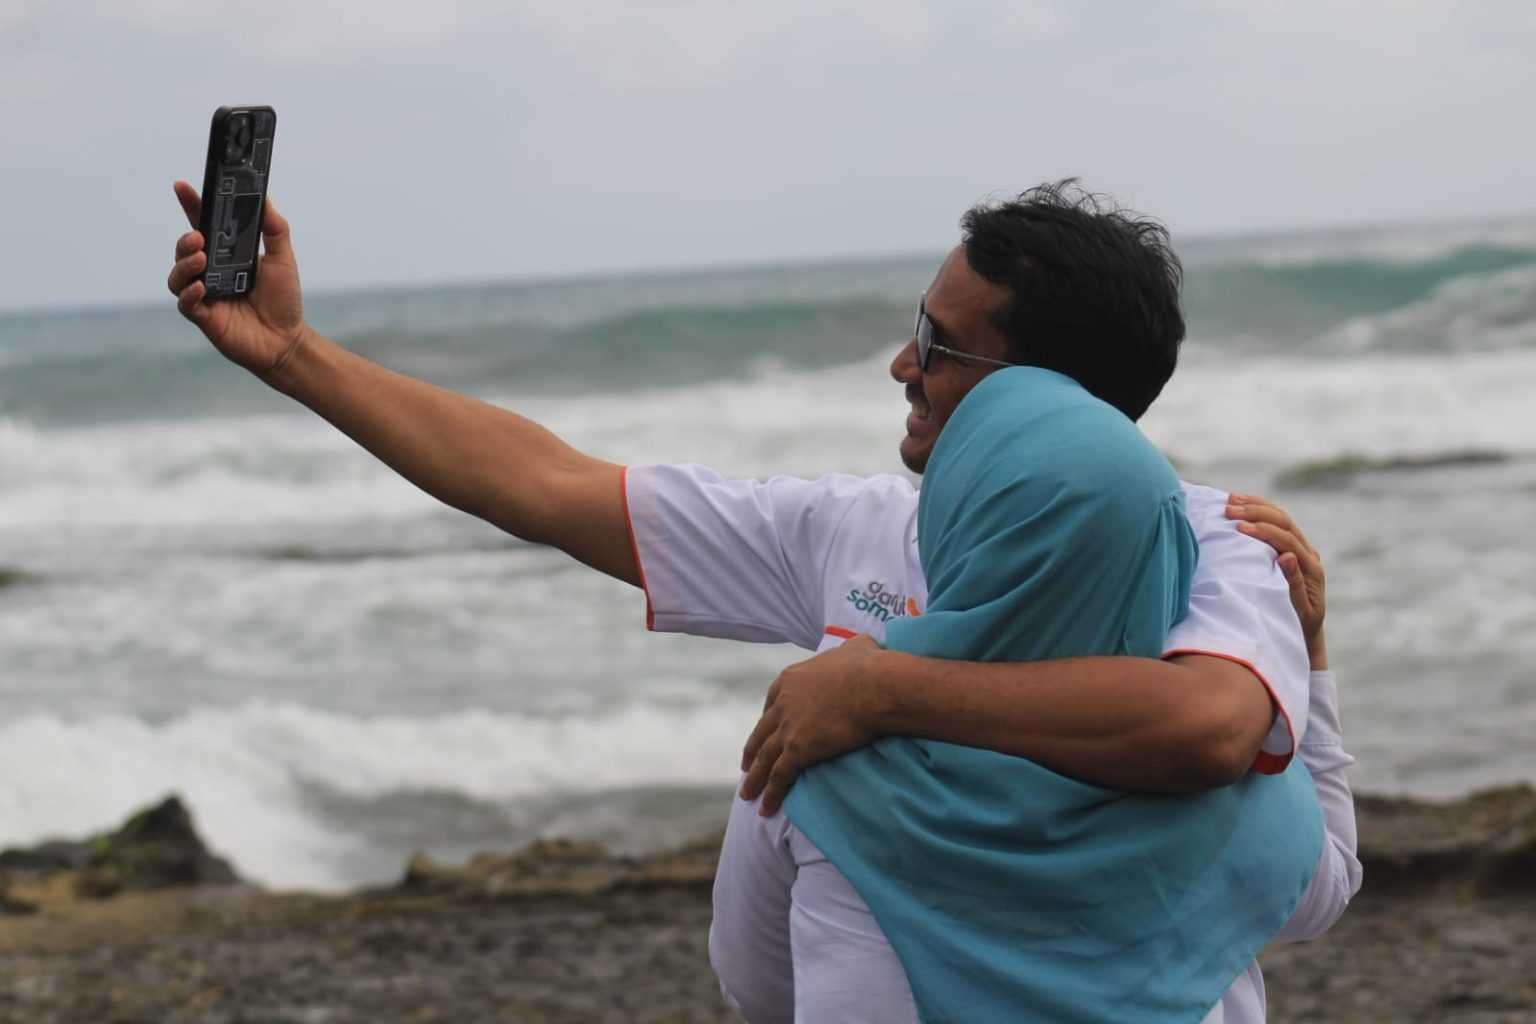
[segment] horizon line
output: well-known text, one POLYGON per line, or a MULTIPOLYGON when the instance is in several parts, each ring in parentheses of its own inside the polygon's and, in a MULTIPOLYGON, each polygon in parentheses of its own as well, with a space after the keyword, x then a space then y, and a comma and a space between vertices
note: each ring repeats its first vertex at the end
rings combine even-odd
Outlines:
MULTIPOLYGON (((550 284, 600 283, 709 274, 741 274, 836 265, 850 263, 893 263, 942 257, 942 250, 910 250, 878 252, 867 251, 737 260, 722 263, 684 262, 643 267, 602 267, 544 272, 513 273, 477 278, 420 278, 316 286, 306 290, 306 298, 338 298, 391 290, 416 291, 428 289, 469 290, 497 286, 527 286, 550 284)), ((1428 229, 1475 228, 1529 224, 1536 226, 1536 209, 1513 214, 1485 214, 1396 221, 1380 220, 1272 227, 1217 228, 1182 237, 1174 233, 1175 249, 1184 244, 1261 242, 1303 238, 1428 229)), ((28 306, 0 306, 0 317, 96 315, 158 307, 161 301, 145 298, 80 304, 50 303, 28 306)))

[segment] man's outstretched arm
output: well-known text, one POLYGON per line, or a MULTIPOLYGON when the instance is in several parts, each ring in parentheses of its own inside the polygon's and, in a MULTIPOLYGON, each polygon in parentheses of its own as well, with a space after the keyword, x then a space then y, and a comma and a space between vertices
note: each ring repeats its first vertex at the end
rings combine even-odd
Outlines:
MULTIPOLYGON (((1089 657, 1029 663, 952 662, 884 650, 869 637, 860 637, 787 668, 770 688, 763 714, 743 750, 743 798, 762 797, 762 813, 773 814, 802 770, 892 734, 942 740, 1030 758, 1058 772, 1109 788, 1148 792, 1192 792, 1232 783, 1251 768, 1277 713, 1266 688, 1247 667, 1222 657, 1190 654, 1161 660, 1127 657, 1089 657)), ((1243 531, 1274 547, 1315 668, 1327 666, 1322 635, 1323 577, 1320 558, 1286 514, 1261 499, 1249 498, 1231 517, 1243 520, 1243 531)))
POLYGON ((623 467, 579 453, 541 425, 504 409, 388 370, 322 337, 303 318, 300 282, 286 221, 267 203, 262 228, 266 249, 253 290, 247 298, 208 303, 199 276, 206 263, 203 238, 196 229, 201 201, 192 186, 178 181, 175 193, 194 229, 177 240, 174 265, 167 282, 182 314, 202 331, 223 355, 316 412, 418 487, 447 504, 484 519, 525 540, 559 547, 584 563, 631 584, 640 585, 640 575, 629 540, 622 489, 623 467))

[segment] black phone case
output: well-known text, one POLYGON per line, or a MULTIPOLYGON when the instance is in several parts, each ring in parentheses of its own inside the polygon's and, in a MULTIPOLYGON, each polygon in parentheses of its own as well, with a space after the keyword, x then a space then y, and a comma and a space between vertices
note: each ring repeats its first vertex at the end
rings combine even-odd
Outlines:
POLYGON ((207 299, 232 298, 246 294, 255 286, 260 235, 276 122, 276 112, 269 106, 220 107, 213 113, 206 161, 199 229, 204 236, 207 264, 203 275, 207 299))

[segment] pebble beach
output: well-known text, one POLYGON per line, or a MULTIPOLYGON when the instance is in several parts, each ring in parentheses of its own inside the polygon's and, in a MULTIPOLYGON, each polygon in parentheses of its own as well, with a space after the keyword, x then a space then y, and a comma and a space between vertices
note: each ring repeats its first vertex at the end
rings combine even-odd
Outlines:
MULTIPOLYGON (((593 842, 545 840, 513 853, 486 852, 459 866, 415 856, 395 884, 335 896, 274 892, 237 880, 201 843, 180 803, 145 811, 116 832, 0 854, 0 1022, 23 1024, 369 1024, 376 1022, 515 1022, 528 1024, 729 1022, 738 1019, 723 1003, 707 960, 708 901, 720 836, 707 836, 660 855, 617 857, 593 842)), ((1319 942, 1270 948, 1263 956, 1271 1024, 1413 1022, 1440 1024, 1524 1024, 1536 1018, 1536 982, 1528 953, 1536 942, 1536 789, 1522 784, 1445 802, 1363 796, 1358 799, 1364 887, 1340 922, 1319 942)))

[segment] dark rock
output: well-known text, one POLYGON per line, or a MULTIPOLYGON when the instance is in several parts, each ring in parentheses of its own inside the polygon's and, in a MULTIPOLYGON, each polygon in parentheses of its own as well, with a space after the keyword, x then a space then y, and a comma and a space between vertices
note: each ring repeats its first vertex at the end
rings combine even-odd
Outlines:
POLYGON ((1472 896, 1536 898, 1536 787, 1516 785, 1482 791, 1455 801, 1433 802, 1414 799, 1357 795, 1356 805, 1365 888, 1376 894, 1401 896, 1432 895, 1447 888, 1459 889, 1472 896))
POLYGON ((515 897, 565 895, 590 896, 620 888, 668 886, 708 886, 712 882, 719 855, 721 836, 716 835, 687 844, 673 851, 644 858, 614 856, 598 843, 557 839, 543 839, 514 854, 480 853, 463 866, 440 865, 420 852, 411 859, 399 888, 406 891, 462 896, 515 897))
POLYGON ((205 885, 234 884, 241 882, 228 863, 210 852, 198 836, 189 813, 178 797, 170 796, 157 805, 134 814, 120 829, 81 841, 52 840, 31 848, 0 851, 0 867, 21 878, 40 879, 62 872, 75 872, 74 889, 80 897, 101 899, 122 891, 205 885))
POLYGON ((86 867, 91 855, 91 844, 89 840, 83 841, 49 840, 32 848, 0 850, 0 870, 6 870, 25 875, 47 875, 62 871, 78 871, 86 867))
POLYGON ((11 915, 29 915, 37 913, 40 908, 36 902, 13 894, 10 890, 9 878, 0 874, 0 914, 11 915))

